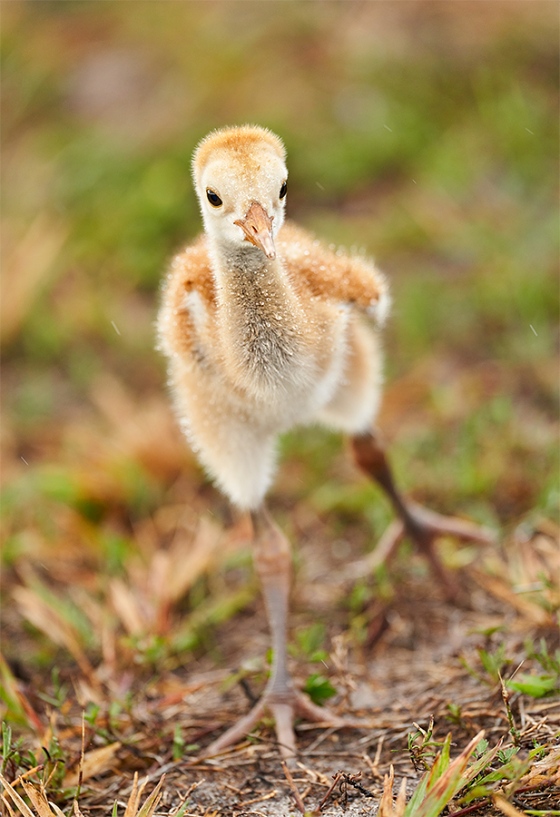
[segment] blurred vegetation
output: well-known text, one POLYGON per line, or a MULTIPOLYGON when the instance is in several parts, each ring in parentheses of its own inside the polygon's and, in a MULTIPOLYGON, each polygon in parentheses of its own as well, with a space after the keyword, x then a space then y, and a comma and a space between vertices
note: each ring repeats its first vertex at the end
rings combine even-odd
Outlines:
MULTIPOLYGON (((385 334, 387 386, 380 424, 389 440, 401 481, 416 497, 442 511, 463 513, 498 528, 502 544, 491 553, 445 551, 455 565, 483 565, 476 576, 483 645, 464 665, 478 682, 487 671, 526 663, 510 690, 530 700, 558 691, 557 611, 558 421, 558 7, 549 2, 275 2, 91 2, 21 2, 2 3, 2 399, 3 657, 0 661, 0 708, 15 730, 4 729, 2 772, 12 781, 21 772, 68 808, 76 789, 82 710, 87 724, 88 777, 105 774, 119 756, 123 778, 155 757, 176 760, 206 738, 208 713, 197 728, 197 688, 188 658, 239 668, 228 684, 265 678, 267 662, 245 663, 259 619, 243 612, 258 604, 252 568, 241 525, 222 543, 223 500, 209 486, 181 437, 169 408, 163 362, 153 347, 159 280, 171 255, 201 229, 190 177, 190 156, 197 141, 213 127, 250 121, 270 127, 286 141, 290 170, 289 215, 328 241, 370 252, 390 277, 395 309, 385 334), (491 645, 495 598, 509 611, 497 627, 526 637, 526 646, 491 645), (491 599, 480 608, 480 588, 491 599)), ((357 475, 338 438, 314 428, 288 435, 271 504, 297 548, 292 660, 314 665, 305 686, 317 700, 352 687, 341 643, 328 653, 335 618, 360 656, 398 582, 399 567, 362 577, 353 589, 324 583, 374 545, 391 516, 375 490, 357 475)), ((446 705, 459 730, 469 720, 456 694, 446 705)))
MULTIPOLYGON (((47 2, 3 3, 2 64, 3 235, 2 252, 4 590, 21 581, 41 594, 38 579, 73 597, 56 613, 69 629, 56 644, 82 643, 73 658, 103 646, 87 630, 79 587, 105 592, 108 577, 139 577, 129 565, 137 552, 147 565, 172 538, 179 517, 193 536, 201 509, 217 504, 176 429, 167 403, 163 362, 154 350, 153 328, 160 280, 170 255, 201 229, 190 178, 190 157, 197 140, 213 127, 250 121, 269 126, 287 142, 290 171, 289 214, 328 241, 365 248, 389 274, 396 306, 386 334, 387 394, 381 420, 406 487, 442 510, 463 512, 508 530, 558 515, 557 347, 558 343, 558 144, 557 11, 551 3, 188 2, 183 3, 47 2)), ((357 481, 338 440, 315 430, 288 436, 274 501, 290 529, 292 508, 303 498, 323 520, 326 533, 367 526, 359 542, 372 546, 388 516, 373 490, 357 481)), ((5 646, 11 657, 49 666, 53 652, 35 629, 44 609, 20 595, 18 608, 35 626, 22 629, 13 609, 6 618, 8 630, 23 640, 5 646)), ((156 663, 165 651, 160 637, 174 597, 151 599, 162 626, 143 653, 156 663)), ((223 579, 201 585, 199 574, 185 585, 184 609, 195 609, 223 579)), ((208 620, 219 621, 247 602, 233 593, 209 611, 208 620)), ((199 624, 176 633, 175 644, 196 643, 199 624)), ((142 643, 129 620, 133 651, 142 643)))

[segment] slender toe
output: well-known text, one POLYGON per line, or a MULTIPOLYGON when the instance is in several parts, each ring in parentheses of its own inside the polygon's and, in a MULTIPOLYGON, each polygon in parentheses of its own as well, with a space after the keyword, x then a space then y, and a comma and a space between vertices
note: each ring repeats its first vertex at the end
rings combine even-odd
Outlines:
POLYGON ((280 752, 283 758, 287 760, 296 756, 296 742, 294 730, 294 710, 292 704, 280 703, 270 703, 270 709, 275 719, 275 729, 280 752))
POLYGON ((253 707, 249 713, 240 719, 224 733, 207 747, 204 751, 202 757, 210 757, 219 753, 246 737, 261 719, 267 706, 264 697, 253 707))

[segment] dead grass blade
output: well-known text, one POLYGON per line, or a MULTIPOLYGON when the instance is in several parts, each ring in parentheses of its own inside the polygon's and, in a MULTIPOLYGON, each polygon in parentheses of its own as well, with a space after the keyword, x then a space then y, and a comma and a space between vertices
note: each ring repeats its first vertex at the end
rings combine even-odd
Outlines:
POLYGON ((471 573, 482 588, 491 594, 500 601, 504 602, 509 606, 516 610, 532 624, 536 626, 544 626, 550 622, 551 618, 550 614, 545 610, 523 597, 517 594, 512 590, 507 581, 499 577, 489 575, 480 570, 475 569, 471 569, 471 573))
POLYGON ((525 813, 520 811, 514 806, 499 795, 494 795, 493 800, 493 804, 507 817, 524 817, 525 813))
POLYGON ((135 771, 133 782, 132 790, 126 806, 124 817, 153 817, 155 810, 161 799, 162 794, 161 791, 165 778, 164 774, 155 788, 146 800, 142 807, 138 810, 141 798, 146 786, 149 781, 148 777, 139 788, 138 783, 138 773, 135 771))
POLYGON ((138 599, 131 588, 121 578, 113 578, 110 583, 110 596, 113 607, 117 615, 127 631, 131 635, 139 635, 145 632, 146 624, 145 617, 138 599))
MULTIPOLYGON (((21 780, 25 792, 34 807, 35 811, 31 809, 8 781, 0 773, 0 782, 16 807, 21 817, 64 817, 64 813, 54 804, 49 802, 44 788, 21 780)), ((140 800, 149 781, 149 777, 138 787, 138 774, 135 772, 132 790, 126 808, 124 817, 153 817, 162 796, 162 789, 165 778, 164 774, 159 782, 140 808, 140 800)), ((0 799, 9 812, 10 817, 16 817, 14 812, 5 796, 1 795, 0 799)), ((73 808, 74 817, 84 817, 78 803, 74 799, 73 808)))
POLYGON ((13 589, 13 596, 23 616, 55 643, 69 651, 92 686, 99 687, 99 682, 80 642, 80 637, 74 626, 56 609, 45 599, 40 596, 35 590, 28 587, 20 586, 13 589))
POLYGON ((112 448, 119 451, 123 457, 142 464, 151 473, 165 478, 178 472, 184 462, 184 454, 178 443, 178 433, 175 421, 167 401, 160 395, 149 398, 145 401, 138 401, 135 394, 124 385, 123 381, 104 371, 93 380, 90 392, 91 398, 111 427, 112 448))
POLYGON ((4 795, 5 794, 0 794, 0 802, 2 805, 3 809, 6 809, 9 817, 16 817, 15 813, 12 809, 8 801, 4 795))
POLYGON ((81 761, 78 769, 66 773, 64 780, 64 787, 72 787, 95 776, 100 775, 106 771, 111 767, 117 751, 121 746, 121 742, 114 742, 114 743, 86 752, 81 761))
MULTIPOLYGON (((54 804, 49 802, 44 788, 41 784, 39 787, 21 779, 21 784, 25 792, 35 809, 35 814, 29 807, 11 784, 0 774, 0 781, 6 792, 11 798, 21 817, 64 817, 64 813, 54 804)), ((4 805, 8 808, 10 815, 14 814, 5 796, 3 794, 1 798, 4 805)))
POLYGON ((64 817, 63 813, 55 804, 49 803, 46 793, 42 785, 38 788, 34 785, 22 780, 22 785, 26 794, 29 798, 37 812, 38 817, 64 817))
POLYGON ((20 688, 7 662, 0 651, 0 688, 3 700, 7 705, 12 715, 20 721, 26 724, 38 732, 42 731, 43 725, 38 715, 31 704, 28 699, 20 688))
POLYGON ((165 778, 165 775, 163 775, 156 787, 149 796, 140 810, 137 817, 153 817, 153 816, 162 796, 162 792, 161 792, 165 778))
POLYGON ((67 236, 67 227, 53 221, 52 217, 41 214, 33 222, 22 239, 18 241, 10 257, 1 265, 5 272, 2 279, 9 277, 9 287, 6 280, 2 280, 2 295, 0 311, 0 334, 3 342, 15 335, 24 321, 37 295, 41 291, 67 236))
MULTIPOLYGON (((22 817, 36 817, 21 797, 7 780, 0 773, 0 782, 9 796, 17 807, 22 817)), ((2 794, 2 799, 5 805, 7 805, 13 815, 13 813, 6 798, 2 794)))
POLYGON ((222 527, 204 515, 200 520, 198 528, 193 542, 186 549, 184 540, 180 536, 175 538, 169 551, 169 558, 166 593, 167 597, 171 603, 178 601, 192 586, 199 577, 211 566, 222 538, 222 527))
POLYGON ((135 771, 133 780, 132 789, 126 807, 124 817, 133 817, 137 814, 140 795, 139 791, 138 782, 138 773, 135 771))
POLYGON ((133 561, 127 568, 127 580, 116 578, 110 582, 110 591, 113 608, 129 635, 141 635, 151 632, 166 633, 169 627, 169 613, 172 605, 178 601, 210 567, 216 557, 222 538, 222 528, 210 519, 202 516, 194 538, 189 541, 185 532, 181 529, 177 531, 169 550, 156 552, 146 566, 133 561))
POLYGON ((404 817, 406 805, 406 791, 407 779, 403 778, 396 801, 393 802, 394 769, 391 764, 389 774, 384 776, 383 793, 379 805, 378 817, 404 817))

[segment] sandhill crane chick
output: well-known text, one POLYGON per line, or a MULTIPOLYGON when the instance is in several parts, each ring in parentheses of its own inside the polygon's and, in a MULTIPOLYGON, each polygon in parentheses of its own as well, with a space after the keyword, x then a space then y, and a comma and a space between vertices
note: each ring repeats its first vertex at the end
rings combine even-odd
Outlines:
POLYGON ((164 286, 158 325, 160 348, 167 357, 172 396, 183 431, 207 473, 236 508, 251 513, 254 531, 254 561, 260 578, 272 635, 274 667, 260 703, 205 750, 212 754, 244 737, 268 708, 274 715, 281 754, 293 758, 296 748, 293 724, 295 714, 340 726, 344 721, 314 704, 295 689, 287 669, 286 637, 290 563, 290 546, 265 509, 265 497, 275 473, 278 435, 296 426, 318 423, 351 436, 357 463, 385 489, 400 518, 391 531, 391 550, 407 532, 425 553, 449 592, 452 582, 436 557, 432 542, 441 532, 486 542, 488 535, 469 523, 441 517, 405 501, 395 487, 384 453, 373 428, 381 393, 381 358, 377 327, 387 315, 389 299, 385 278, 368 259, 328 249, 304 230, 284 221, 288 175, 284 146, 277 136, 262 127, 246 126, 212 131, 195 149, 192 174, 204 224, 204 234, 174 258, 164 286))

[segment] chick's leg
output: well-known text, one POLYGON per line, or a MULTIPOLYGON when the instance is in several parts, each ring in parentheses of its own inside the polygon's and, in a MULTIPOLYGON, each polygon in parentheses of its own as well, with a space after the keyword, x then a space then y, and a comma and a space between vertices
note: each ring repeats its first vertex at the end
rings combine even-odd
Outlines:
POLYGON ((495 540, 491 532, 470 522, 453 517, 447 517, 433 512, 405 499, 396 486, 383 445, 375 434, 368 432, 352 437, 353 452, 357 463, 364 472, 380 485, 390 500, 397 514, 398 518, 387 531, 375 552, 380 560, 388 560, 404 536, 408 535, 427 559, 435 575, 442 585, 448 597, 453 598, 457 592, 456 583, 440 561, 435 548, 435 541, 442 536, 451 536, 463 541, 472 541, 484 544, 491 544, 495 540))
POLYGON ((315 705, 304 695, 295 689, 287 667, 287 627, 288 607, 291 572, 291 556, 289 541, 275 524, 265 509, 261 509, 251 514, 255 535, 254 544, 254 562, 261 584, 272 639, 273 659, 271 675, 262 697, 248 714, 231 727, 205 750, 205 755, 216 754, 245 737, 262 717, 265 711, 270 711, 275 720, 275 729, 281 753, 286 760, 296 755, 296 743, 293 725, 295 716, 300 716, 312 721, 325 723, 330 726, 344 726, 345 722, 325 709, 315 705))

